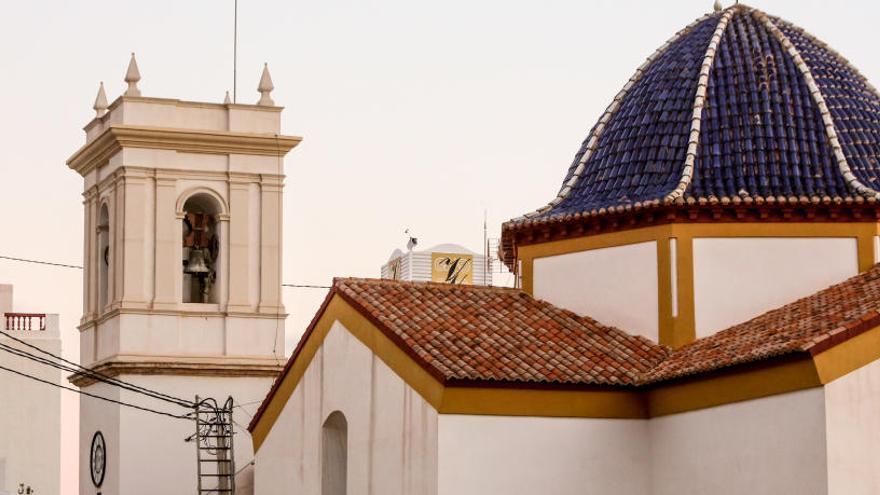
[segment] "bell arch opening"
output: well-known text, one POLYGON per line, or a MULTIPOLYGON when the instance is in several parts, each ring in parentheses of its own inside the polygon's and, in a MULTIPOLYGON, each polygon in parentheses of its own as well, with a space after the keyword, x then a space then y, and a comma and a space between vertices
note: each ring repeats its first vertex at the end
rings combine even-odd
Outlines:
POLYGON ((220 242, 218 216, 222 213, 222 208, 217 199, 208 193, 197 193, 187 198, 183 206, 182 233, 182 303, 218 303, 217 283, 219 276, 219 260, 220 242))
POLYGON ((100 208, 97 230, 98 262, 98 311, 99 313, 104 311, 109 302, 108 296, 109 284, 109 274, 111 265, 110 232, 109 212, 106 202, 100 208))
POLYGON ((333 411, 325 421, 322 430, 322 495, 345 495, 347 488, 347 420, 341 411, 333 411))

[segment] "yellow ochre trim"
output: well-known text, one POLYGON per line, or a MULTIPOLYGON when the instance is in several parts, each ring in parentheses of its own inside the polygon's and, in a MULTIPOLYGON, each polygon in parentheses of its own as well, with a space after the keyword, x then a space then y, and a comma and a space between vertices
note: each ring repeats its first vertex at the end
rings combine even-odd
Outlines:
POLYGON ((835 380, 880 358, 880 327, 876 327, 870 330, 866 331, 813 356, 821 383, 826 384, 835 380))
POLYGON ((706 376, 667 385, 662 384, 646 392, 649 417, 655 417, 679 413, 765 397, 810 388, 818 387, 822 385, 812 360, 807 357, 779 363, 770 363, 729 372, 706 376))
POLYGON ((443 401, 437 412, 445 414, 488 415, 550 417, 644 419, 648 417, 642 394, 637 391, 609 390, 563 390, 541 389, 462 387, 446 387, 443 393, 443 401))
POLYGON ((880 231, 876 222, 771 222, 761 223, 751 222, 747 223, 677 223, 653 226, 527 245, 518 246, 517 255, 522 264, 521 277, 523 290, 534 296, 534 263, 536 259, 604 248, 621 246, 653 241, 657 243, 658 317, 659 340, 661 344, 678 348, 696 339, 694 294, 693 240, 699 238, 738 238, 761 237, 800 238, 855 238, 857 242, 858 271, 864 272, 874 265, 874 238, 880 231), (676 259, 678 315, 673 317, 672 313, 671 254, 668 241, 673 238, 677 240, 676 259))

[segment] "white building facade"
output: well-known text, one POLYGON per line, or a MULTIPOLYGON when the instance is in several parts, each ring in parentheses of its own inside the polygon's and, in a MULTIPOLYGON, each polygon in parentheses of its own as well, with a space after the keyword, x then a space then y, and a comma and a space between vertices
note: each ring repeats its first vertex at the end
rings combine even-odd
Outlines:
MULTIPOLYGON (((0 349, 0 365, 49 383, 41 383, 27 377, 0 369, 0 494, 24 493, 28 488, 38 493, 60 493, 60 471, 61 399, 62 371, 0 349)), ((61 356, 61 345, 58 314, 15 312, 13 306, 13 285, 0 284, 0 326, 7 335, 0 334, 0 345, 43 357, 34 347, 57 356, 61 356)))

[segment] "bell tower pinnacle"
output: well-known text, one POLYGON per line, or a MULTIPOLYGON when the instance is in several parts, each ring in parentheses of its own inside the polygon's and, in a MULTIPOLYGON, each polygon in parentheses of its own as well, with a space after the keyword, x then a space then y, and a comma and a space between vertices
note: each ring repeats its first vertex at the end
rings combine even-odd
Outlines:
MULTIPOLYGON (((233 397, 238 404, 262 399, 283 362, 285 310, 281 296, 283 158, 301 139, 280 134, 281 111, 268 96, 273 87, 265 66, 259 86, 261 97, 258 105, 195 102, 141 96, 141 74, 133 53, 125 77, 127 91, 108 105, 102 83, 94 107, 97 116, 85 126, 86 142, 66 163, 84 178, 84 293, 80 335, 82 366, 152 390, 183 397, 233 397)), ((182 442, 194 429, 192 422, 171 419, 84 397, 81 403, 80 493, 192 493, 196 479, 196 465, 192 445, 182 442), (106 445, 106 476, 101 487, 94 486, 89 474, 89 449, 92 438, 99 430, 106 445)), ((91 393, 180 415, 186 412, 75 374, 70 381, 91 393)), ((250 460, 247 441, 237 441, 242 464, 250 460)))

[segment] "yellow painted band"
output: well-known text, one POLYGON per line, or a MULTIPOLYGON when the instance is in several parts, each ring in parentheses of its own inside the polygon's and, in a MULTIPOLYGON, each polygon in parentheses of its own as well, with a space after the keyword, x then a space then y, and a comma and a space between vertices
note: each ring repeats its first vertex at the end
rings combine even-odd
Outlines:
POLYGON ((855 336, 820 353, 816 354, 813 358, 822 384, 827 384, 849 373, 870 363, 880 359, 880 327, 876 327, 865 332, 855 336))
POLYGON ((822 386, 812 360, 807 356, 796 359, 770 363, 752 367, 747 367, 728 372, 705 376, 669 384, 661 384, 646 392, 649 417, 655 417, 695 410, 822 386))

